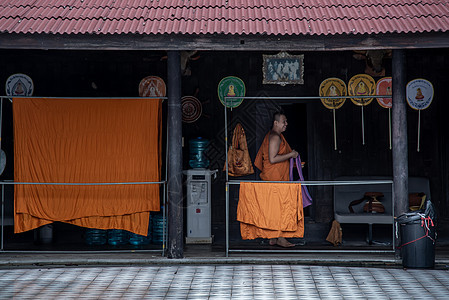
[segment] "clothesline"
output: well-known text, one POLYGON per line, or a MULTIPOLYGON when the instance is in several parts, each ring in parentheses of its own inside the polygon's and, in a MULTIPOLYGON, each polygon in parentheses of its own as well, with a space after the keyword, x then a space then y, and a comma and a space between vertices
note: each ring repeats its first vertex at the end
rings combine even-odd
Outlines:
POLYGON ((17 96, 0 96, 0 100, 4 98, 9 99, 12 103, 12 98, 18 98, 16 97, 25 98, 30 98, 43 99, 41 98, 50 99, 78 99, 82 100, 85 99, 112 100, 116 99, 119 100, 156 100, 160 99, 165 100, 169 98, 167 97, 116 97, 49 97, 29 96, 19 96, 15 95, 17 96))
POLYGON ((363 96, 359 95, 361 96, 307 96, 287 97, 289 96, 281 97, 277 97, 255 96, 224 96, 225 100, 230 99, 228 100, 237 99, 258 100, 270 99, 271 100, 292 100, 313 99, 336 99, 357 98, 392 98, 392 95, 371 95, 363 96))
MULTIPOLYGON (((366 181, 368 180, 362 181, 363 180, 359 181, 294 181, 295 183, 299 183, 303 185, 314 186, 319 186, 340 185, 352 185, 375 184, 393 184, 393 180, 382 180, 366 181)), ((292 181, 262 181, 243 180, 239 181, 235 180, 229 180, 228 183, 234 185, 239 184, 242 182, 265 183, 292 183, 292 181)))
POLYGON ((149 182, 121 182, 101 183, 57 183, 27 182, 22 182, 4 181, 0 181, 0 184, 11 185, 15 185, 19 184, 26 185, 87 185, 85 186, 92 185, 128 185, 153 184, 165 184, 166 182, 167 181, 149 182))

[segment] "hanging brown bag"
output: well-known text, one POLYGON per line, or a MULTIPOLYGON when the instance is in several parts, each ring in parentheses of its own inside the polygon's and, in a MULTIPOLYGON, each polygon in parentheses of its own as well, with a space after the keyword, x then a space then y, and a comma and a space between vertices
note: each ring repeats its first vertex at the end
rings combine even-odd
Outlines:
MULTIPOLYGON (((247 144, 246 136, 243 128, 241 124, 237 123, 233 133, 232 143, 229 148, 228 155, 228 174, 231 176, 243 176, 253 174, 254 170, 252 164, 248 149, 247 144)), ((226 162, 223 170, 226 171, 226 162)))

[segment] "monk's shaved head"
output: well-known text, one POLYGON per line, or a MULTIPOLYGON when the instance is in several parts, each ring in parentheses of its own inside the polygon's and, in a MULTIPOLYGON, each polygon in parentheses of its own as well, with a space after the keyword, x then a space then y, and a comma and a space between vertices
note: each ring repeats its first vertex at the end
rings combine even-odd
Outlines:
POLYGON ((281 111, 277 111, 273 114, 272 123, 274 123, 274 121, 278 121, 279 122, 282 115, 286 115, 281 111))

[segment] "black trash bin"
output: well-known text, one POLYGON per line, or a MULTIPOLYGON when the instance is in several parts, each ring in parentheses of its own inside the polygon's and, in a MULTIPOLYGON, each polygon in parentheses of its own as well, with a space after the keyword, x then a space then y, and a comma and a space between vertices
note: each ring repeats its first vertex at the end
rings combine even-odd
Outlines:
POLYGON ((426 209, 413 212, 409 212, 398 217, 397 221, 400 227, 402 246, 401 244, 402 263, 404 268, 433 268, 435 263, 435 244, 436 240, 435 219, 433 204, 428 200, 426 204, 426 209))

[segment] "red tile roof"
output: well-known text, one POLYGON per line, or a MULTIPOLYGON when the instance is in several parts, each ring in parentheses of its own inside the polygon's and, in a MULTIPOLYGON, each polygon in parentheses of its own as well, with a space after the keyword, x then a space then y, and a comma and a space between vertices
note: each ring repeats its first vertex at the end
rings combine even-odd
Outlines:
POLYGON ((449 31, 449 0, 385 0, 381 1, 369 0, 211 0, 7 0, 0 1, 0 33, 88 34, 256 34, 279 35, 307 35, 362 34, 393 33, 444 32, 449 31))

